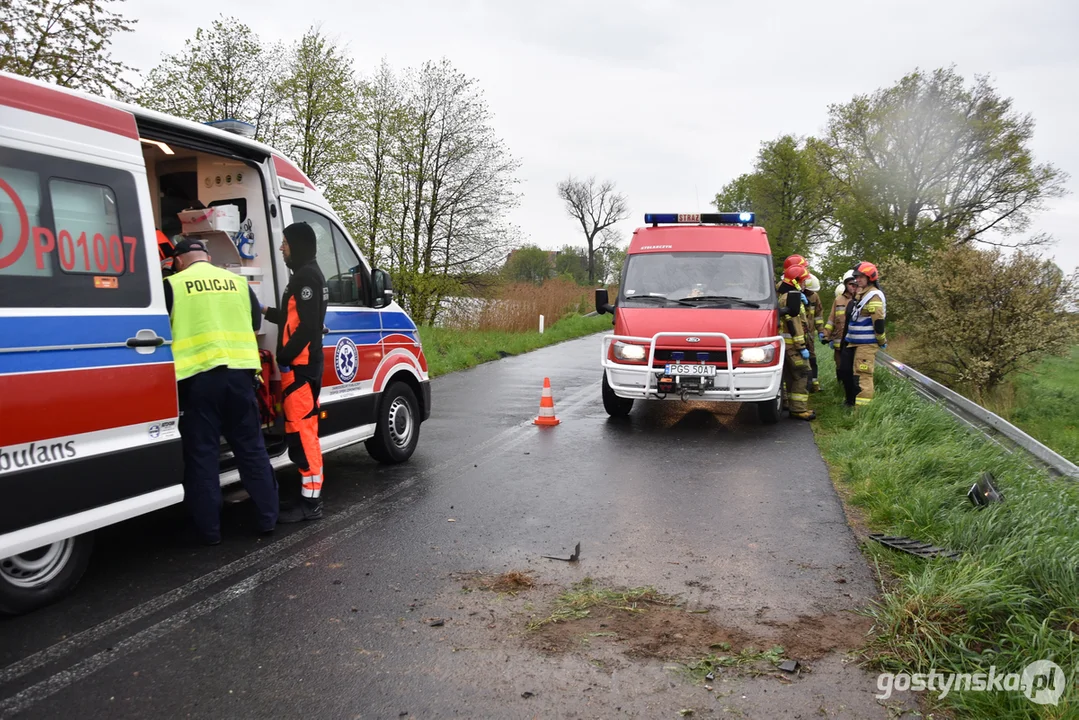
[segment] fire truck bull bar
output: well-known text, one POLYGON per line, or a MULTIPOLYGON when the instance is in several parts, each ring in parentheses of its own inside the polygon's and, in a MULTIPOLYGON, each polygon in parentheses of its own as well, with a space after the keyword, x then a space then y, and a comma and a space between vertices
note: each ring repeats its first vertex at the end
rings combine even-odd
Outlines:
POLYGON ((713 401, 754 402, 773 400, 779 395, 785 358, 784 338, 779 336, 733 339, 721 332, 659 332, 650 338, 610 334, 603 337, 601 360, 609 387, 619 397, 638 399, 664 399, 669 395, 682 398, 681 392, 662 393, 658 389, 658 379, 664 375, 663 369, 654 368, 657 341, 664 337, 722 338, 725 342, 726 368, 717 367, 712 387, 701 391, 694 390, 689 394, 693 399, 713 401), (780 355, 778 363, 759 367, 753 366, 734 367, 734 352, 747 347, 762 347, 778 342, 776 350, 780 355), (610 347, 617 341, 648 346, 648 354, 645 363, 633 364, 610 360, 610 347), (732 345, 740 346, 732 349, 732 345))

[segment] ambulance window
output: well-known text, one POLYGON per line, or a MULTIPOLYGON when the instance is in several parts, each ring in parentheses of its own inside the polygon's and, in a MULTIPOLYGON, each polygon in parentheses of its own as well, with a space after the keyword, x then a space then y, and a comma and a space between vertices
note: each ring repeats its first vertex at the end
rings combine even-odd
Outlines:
POLYGON ((52 178, 49 183, 60 264, 62 272, 101 275, 121 275, 128 260, 125 256, 115 195, 109 187, 52 178))
POLYGON ((27 244, 19 254, 14 254, 22 242, 23 222, 22 215, 25 211, 28 228, 41 225, 40 175, 32 171, 0 165, 0 210, 0 253, 0 276, 50 277, 53 271, 51 257, 44 257, 40 268, 35 260, 31 237, 27 235, 27 244))
POLYGON ((329 303, 335 305, 356 305, 362 302, 362 289, 360 283, 365 275, 364 270, 357 254, 352 248, 343 232, 327 216, 296 206, 292 206, 293 222, 307 222, 315 231, 317 244, 316 249, 316 260, 326 279, 329 292, 329 303), (360 280, 353 273, 355 268, 360 280))
POLYGON ((0 156, 0 307, 69 307, 92 308, 147 307, 150 303, 149 274, 139 195, 133 173, 49 155, 4 148, 0 156))

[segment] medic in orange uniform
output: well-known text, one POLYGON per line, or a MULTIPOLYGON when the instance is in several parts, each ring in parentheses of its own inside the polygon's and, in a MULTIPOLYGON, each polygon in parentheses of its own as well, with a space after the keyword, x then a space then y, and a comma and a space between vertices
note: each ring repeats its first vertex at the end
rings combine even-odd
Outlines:
POLYGON ((279 514, 278 523, 288 523, 322 518, 321 492, 323 481, 323 464, 318 432, 320 408, 318 403, 324 364, 322 347, 324 323, 328 304, 328 291, 323 274, 316 261, 316 235, 307 223, 299 222, 286 227, 281 248, 282 255, 292 274, 282 299, 282 308, 263 308, 266 318, 280 327, 276 358, 281 372, 286 435, 288 440, 290 458, 300 470, 302 485, 300 504, 279 514))

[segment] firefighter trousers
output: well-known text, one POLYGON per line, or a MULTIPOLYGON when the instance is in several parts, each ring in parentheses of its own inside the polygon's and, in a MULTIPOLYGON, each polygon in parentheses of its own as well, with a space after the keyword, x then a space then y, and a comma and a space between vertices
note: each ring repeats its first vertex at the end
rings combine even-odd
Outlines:
POLYGON ((252 371, 231 369, 222 366, 180 381, 177 386, 180 410, 179 425, 184 463, 184 501, 203 540, 219 542, 222 501, 219 471, 220 439, 223 435, 233 452, 243 486, 250 496, 256 508, 257 524, 260 531, 274 530, 279 509, 278 486, 264 442, 252 371))
POLYGON ((807 361, 802 358, 800 352, 788 347, 783 368, 783 380, 786 386, 790 413, 803 413, 808 411, 808 399, 809 366, 807 361))
POLYGON ((874 394, 874 384, 873 375, 875 368, 875 358, 878 347, 874 344, 864 344, 860 345, 848 345, 842 349, 838 373, 841 377, 845 390, 847 406, 862 406, 870 403, 874 394))
POLYGON ((323 483, 323 464, 319 434, 319 422, 320 408, 318 400, 321 382, 293 369, 282 372, 283 402, 286 436, 290 458, 301 472, 301 496, 308 498, 319 498, 323 483))

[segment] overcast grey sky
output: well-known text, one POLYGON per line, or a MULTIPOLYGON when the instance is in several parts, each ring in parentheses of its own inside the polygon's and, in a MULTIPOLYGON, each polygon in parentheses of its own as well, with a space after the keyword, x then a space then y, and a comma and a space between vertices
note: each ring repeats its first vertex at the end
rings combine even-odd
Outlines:
POLYGON ((530 241, 548 248, 584 241, 556 197, 555 184, 570 173, 612 179, 629 198, 633 215, 619 227, 624 238, 643 222, 643 213, 702 211, 724 183, 751 168, 760 143, 784 133, 815 134, 823 130, 828 106, 891 84, 916 67, 928 69, 954 64, 962 75, 989 74, 1000 92, 1037 120, 1033 149, 1039 162, 1050 162, 1069 173, 1069 194, 1037 218, 1032 231, 1052 232, 1058 243, 1048 251, 1068 272, 1079 265, 1079 147, 1075 125, 1079 104, 1079 4, 1066 0, 975 0, 781 1, 730 2, 699 0, 548 0, 541 2, 470 0, 368 2, 255 0, 163 2, 159 0, 126 0, 124 13, 139 20, 136 30, 115 42, 117 58, 145 70, 223 12, 241 19, 266 40, 294 40, 316 22, 349 49, 361 74, 371 73, 383 57, 397 69, 445 56, 461 71, 479 80, 493 113, 495 128, 521 162, 521 204, 511 217, 530 241))

